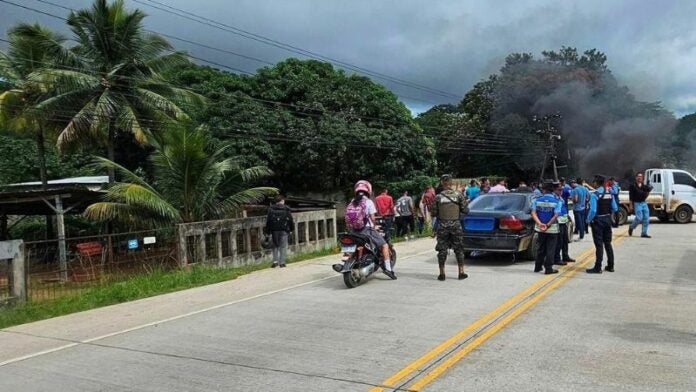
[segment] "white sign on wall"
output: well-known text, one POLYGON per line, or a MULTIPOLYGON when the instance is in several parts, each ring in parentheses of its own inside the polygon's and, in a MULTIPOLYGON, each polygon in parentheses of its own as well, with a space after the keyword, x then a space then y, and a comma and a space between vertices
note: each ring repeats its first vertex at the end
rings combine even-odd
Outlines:
POLYGON ((156 237, 152 236, 154 237, 145 237, 143 238, 143 242, 145 245, 152 244, 156 243, 156 237))

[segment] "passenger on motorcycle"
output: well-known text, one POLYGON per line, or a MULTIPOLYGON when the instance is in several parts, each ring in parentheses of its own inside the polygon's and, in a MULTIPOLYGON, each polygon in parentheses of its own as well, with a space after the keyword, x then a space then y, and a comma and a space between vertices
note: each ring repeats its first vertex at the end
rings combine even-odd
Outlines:
MULTIPOLYGON (((372 191, 372 186, 368 181, 360 180, 354 186, 355 197, 349 204, 346 209, 346 215, 354 214, 360 218, 363 222, 355 222, 348 227, 353 233, 367 236, 376 247, 380 249, 382 253, 384 273, 394 280, 397 278, 392 269, 390 257, 389 245, 381 235, 376 230, 378 227, 376 219, 376 215, 377 211, 374 203, 370 198, 372 191), (361 213, 364 207, 364 214, 361 213)), ((355 220, 355 215, 350 217, 355 220)), ((347 216, 346 220, 351 219, 347 216)))

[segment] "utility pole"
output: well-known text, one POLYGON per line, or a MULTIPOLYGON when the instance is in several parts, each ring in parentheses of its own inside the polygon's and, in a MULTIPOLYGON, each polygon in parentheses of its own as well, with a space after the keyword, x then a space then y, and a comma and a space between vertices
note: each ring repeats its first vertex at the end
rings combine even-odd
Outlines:
POLYGON ((557 156, 556 151, 556 141, 562 140, 558 130, 552 123, 553 118, 563 118, 559 113, 551 115, 545 115, 541 117, 533 116, 533 122, 542 122, 546 126, 542 129, 537 130, 537 134, 541 135, 548 143, 544 149, 544 158, 539 179, 539 183, 543 182, 546 168, 549 158, 552 160, 552 164, 554 177, 554 180, 558 181, 558 167, 556 163, 557 156))

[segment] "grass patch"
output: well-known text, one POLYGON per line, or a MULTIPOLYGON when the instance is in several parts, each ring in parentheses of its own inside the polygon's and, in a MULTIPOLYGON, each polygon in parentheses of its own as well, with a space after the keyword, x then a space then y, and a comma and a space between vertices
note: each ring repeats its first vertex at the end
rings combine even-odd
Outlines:
MULTIPOLYGON (((239 267, 218 267, 202 265, 194 265, 188 268, 171 270, 156 270, 146 274, 138 275, 119 281, 107 281, 97 286, 88 287, 74 295, 38 302, 33 302, 23 305, 0 308, 0 329, 12 326, 106 306, 201 286, 232 280, 243 275, 270 267, 270 262, 264 262, 259 264, 239 267)), ((333 248, 298 254, 290 256, 287 263, 292 263, 314 258, 326 256, 337 253, 339 249, 333 248)))

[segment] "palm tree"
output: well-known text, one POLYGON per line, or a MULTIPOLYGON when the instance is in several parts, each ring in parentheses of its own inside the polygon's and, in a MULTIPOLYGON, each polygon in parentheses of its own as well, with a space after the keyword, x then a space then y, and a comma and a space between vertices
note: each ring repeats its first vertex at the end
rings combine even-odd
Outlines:
MULTIPOLYGON (((72 143, 100 145, 106 145, 108 159, 113 162, 115 158, 115 140, 117 132, 132 134, 137 142, 145 142, 149 134, 165 127, 173 122, 188 119, 181 107, 184 103, 198 105, 204 101, 202 97, 190 91, 174 87, 161 77, 160 72, 170 67, 189 63, 188 57, 179 52, 173 52, 170 44, 160 36, 144 32, 143 24, 144 14, 141 10, 130 11, 125 8, 123 0, 116 0, 110 4, 105 0, 95 0, 91 8, 72 12, 66 20, 78 44, 71 49, 81 60, 75 67, 44 70, 35 73, 32 78, 45 86, 53 96, 37 106, 42 109, 58 108, 71 110, 70 120, 58 137, 58 147, 63 149, 72 143)), ((110 182, 114 181, 114 167, 108 167, 110 182)))
POLYGON ((115 183, 107 190, 105 201, 93 204, 86 209, 85 216, 101 222, 118 221, 129 224, 162 226, 180 222, 191 222, 224 217, 240 209, 243 205, 258 202, 278 192, 276 188, 264 187, 247 188, 250 182, 272 174, 268 168, 259 166, 243 169, 234 158, 224 158, 228 147, 215 148, 208 135, 207 128, 202 126, 194 129, 177 126, 153 138, 151 143, 154 149, 151 159, 154 169, 155 180, 152 185, 134 173, 112 161, 97 157, 97 166, 104 168, 111 168, 119 173, 124 181, 115 183), (222 195, 223 191, 230 191, 232 195, 222 195))
POLYGON ((19 24, 8 31, 9 47, 7 52, 0 52, 0 77, 7 90, 0 94, 0 124, 11 130, 19 133, 32 135, 36 142, 38 155, 40 180, 45 189, 47 182, 45 151, 46 134, 51 124, 52 113, 41 109, 37 106, 44 97, 39 86, 30 80, 30 75, 42 69, 52 67, 58 64, 69 64, 74 63, 75 59, 74 55, 62 45, 67 40, 62 36, 38 24, 19 24))

